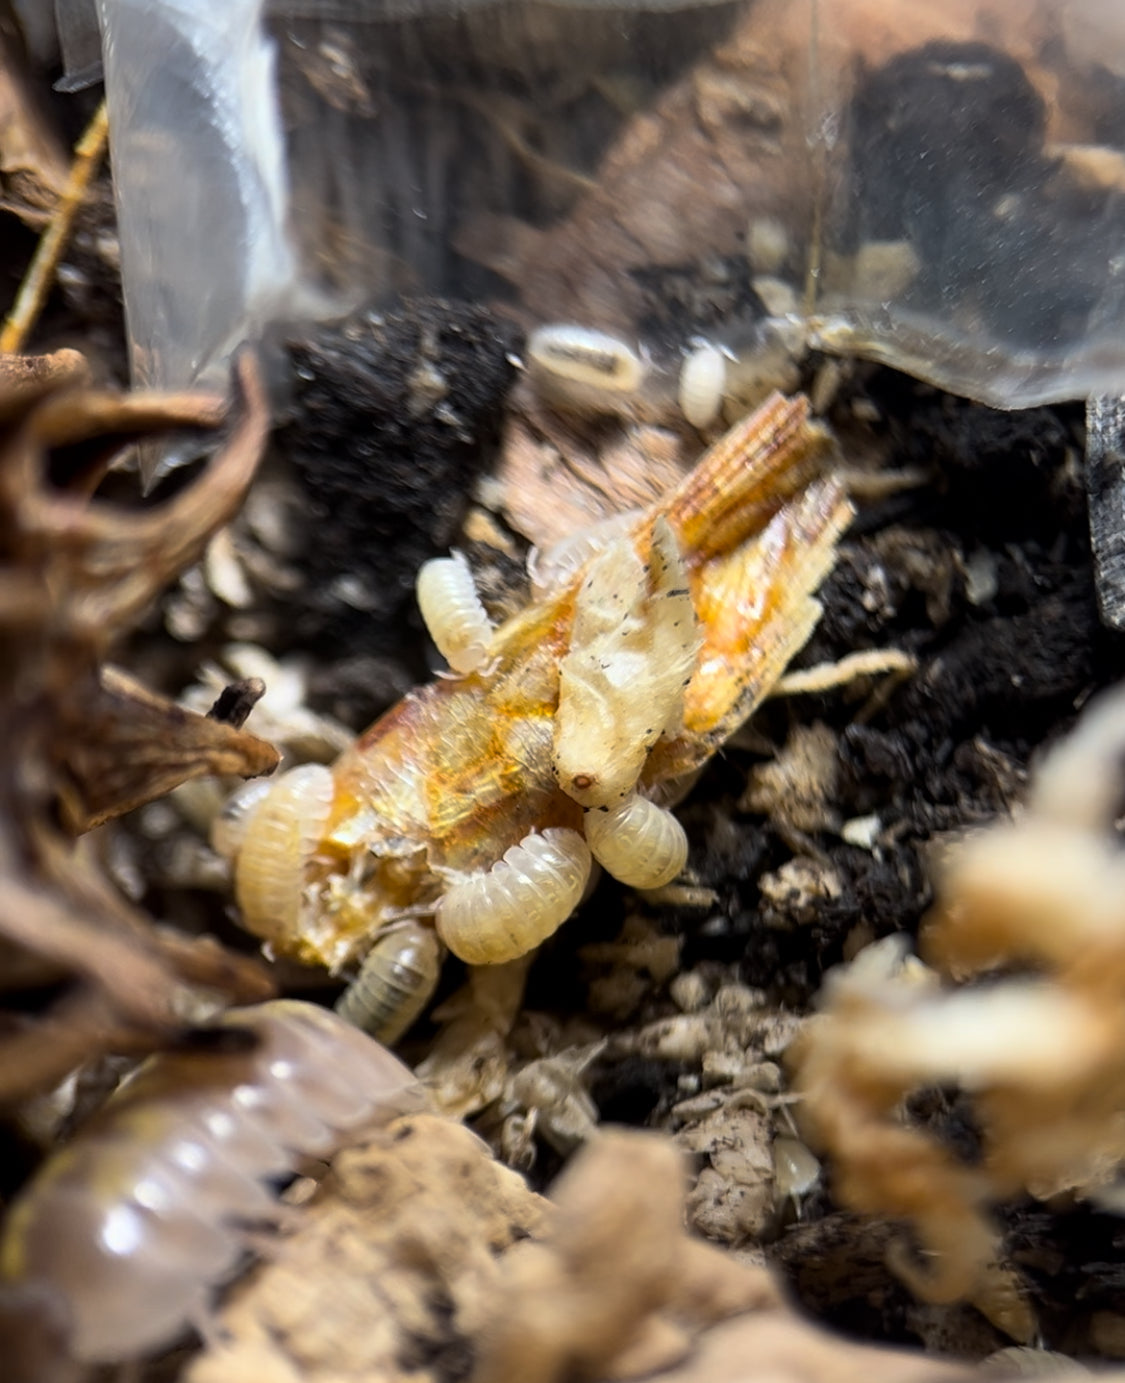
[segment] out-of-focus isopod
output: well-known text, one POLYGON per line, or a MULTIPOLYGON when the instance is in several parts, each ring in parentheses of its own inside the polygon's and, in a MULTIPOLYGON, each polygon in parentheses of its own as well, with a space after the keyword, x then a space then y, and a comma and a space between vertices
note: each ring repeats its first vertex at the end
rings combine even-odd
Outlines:
POLYGON ((629 404, 641 388, 646 372, 646 363, 627 343, 607 333, 573 324, 557 324, 538 328, 528 336, 526 351, 529 377, 546 400, 557 407, 584 414, 616 413, 629 404))
POLYGON ((336 1003, 335 1010, 341 1017, 385 1044, 393 1044, 410 1028, 426 1006, 437 985, 440 973, 440 947, 433 930, 414 921, 407 921, 392 927, 379 937, 364 960, 357 977, 336 1003))
POLYGON ((278 1219, 278 1207, 264 1182, 293 1172, 300 1157, 330 1153, 347 1134, 425 1107, 424 1093, 411 1072, 389 1053, 334 1015, 307 1003, 280 1001, 225 1014, 212 1028, 208 1043, 154 1057, 137 1071, 68 1147, 52 1158, 13 1203, 0 1238, 0 1283, 41 1284, 60 1298, 69 1317, 69 1353, 86 1364, 119 1362, 172 1343, 187 1325, 206 1314, 210 1289, 230 1275, 247 1248, 246 1221, 278 1219))
POLYGON ((422 565, 416 580, 416 594, 419 608, 431 638, 454 672, 464 675, 480 669, 486 662, 494 629, 477 592, 471 569, 462 552, 454 551, 449 558, 435 558, 422 565))
POLYGON ((753 274, 778 274, 791 252, 791 244, 788 231, 782 221, 769 217, 759 217, 751 220, 747 230, 747 258, 753 274))
POLYGON ((571 583, 574 576, 588 560, 636 527, 643 512, 637 509, 631 509, 599 521, 554 543, 544 550, 532 548, 527 557, 527 571, 533 596, 537 598, 559 591, 571 583))
POLYGON ((297 935, 307 866, 319 844, 335 793, 332 773, 325 765, 305 764, 288 771, 276 780, 270 792, 258 803, 247 820, 235 867, 235 891, 244 927, 268 941, 297 935))
POLYGON ((679 376, 678 397, 680 408, 687 422, 697 429, 707 428, 719 415, 723 399, 727 370, 727 360, 721 348, 707 342, 698 342, 684 360, 679 376))
POLYGON ((773 1154, 775 1185, 778 1196, 782 1198, 792 1198, 796 1203, 815 1187, 820 1177, 821 1169, 819 1161, 803 1142, 795 1138, 782 1135, 775 1138, 773 1144, 773 1154))
POLYGON ((250 818, 257 807, 275 786, 275 780, 268 778, 259 778, 248 781, 231 794, 211 824, 211 846, 224 859, 232 861, 236 858, 242 846, 250 818))
POLYGON ((671 813, 635 793, 617 809, 596 809, 586 812, 585 832, 594 857, 613 877, 632 887, 648 889, 662 887, 682 872, 688 857, 688 843, 682 826, 671 813))
POLYGON ((455 956, 469 964, 486 965, 503 963, 528 953, 556 931, 580 902, 592 867, 591 852, 582 836, 574 830, 556 827, 530 834, 506 852, 488 872, 472 875, 454 884, 439 901, 435 919, 438 934, 455 956))

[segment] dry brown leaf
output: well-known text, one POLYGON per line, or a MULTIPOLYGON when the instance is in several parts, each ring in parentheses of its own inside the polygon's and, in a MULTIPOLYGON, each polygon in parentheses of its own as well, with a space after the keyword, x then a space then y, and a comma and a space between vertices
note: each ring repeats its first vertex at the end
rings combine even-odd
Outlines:
POLYGON ((150 691, 117 668, 103 667, 92 704, 83 709, 78 725, 58 727, 68 749, 59 774, 69 779, 63 792, 64 817, 71 828, 79 833, 163 795, 184 782, 205 775, 229 775, 247 778, 274 771, 281 756, 272 745, 231 725, 194 712, 150 691))
POLYGON ((120 396, 85 389, 81 357, 64 353, 45 361, 0 361, 0 647, 5 653, 0 676, 0 936, 34 956, 50 976, 73 979, 75 986, 43 1014, 11 1018, 0 1038, 0 1100, 18 1099, 59 1079, 78 1062, 104 1051, 148 1048, 179 1024, 186 984, 203 985, 231 999, 265 998, 271 988, 260 967, 217 946, 160 932, 126 903, 58 825, 60 814, 73 828, 85 827, 213 766, 260 773, 274 760, 270 747, 236 729, 190 714, 99 668, 107 652, 184 564, 197 558, 214 528, 228 520, 246 491, 265 440, 269 414, 255 365, 248 356, 239 366, 240 414, 211 466, 171 502, 136 514, 88 496, 109 456, 127 441, 183 426, 215 428, 225 420, 226 406, 214 396, 120 396))

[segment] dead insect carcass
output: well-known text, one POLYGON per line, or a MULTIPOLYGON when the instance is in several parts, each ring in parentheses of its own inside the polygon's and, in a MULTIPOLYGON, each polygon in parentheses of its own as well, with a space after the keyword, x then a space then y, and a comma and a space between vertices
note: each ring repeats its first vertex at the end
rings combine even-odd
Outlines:
MULTIPOLYGON (((838 480, 822 475, 832 446, 827 432, 809 421, 807 401, 774 398, 715 445, 674 490, 622 531, 610 527, 582 564, 490 633, 486 663, 413 691, 358 739, 313 785, 288 773, 249 815, 235 865, 236 892, 244 925, 277 952, 341 972, 355 963, 382 933, 406 917, 431 920, 446 947, 471 964, 503 963, 527 953, 557 929, 581 899, 594 859, 631 886, 654 887, 675 876, 687 856, 682 830, 664 806, 754 709, 810 634, 820 612, 812 594, 828 570, 851 511, 838 480)), ((434 641, 449 645, 449 632, 439 621, 434 641)))

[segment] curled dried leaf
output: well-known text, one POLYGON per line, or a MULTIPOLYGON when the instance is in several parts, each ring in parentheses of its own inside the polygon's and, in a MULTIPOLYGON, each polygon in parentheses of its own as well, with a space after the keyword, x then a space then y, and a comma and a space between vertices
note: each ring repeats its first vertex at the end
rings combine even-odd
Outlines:
POLYGON ((57 1081, 76 1064, 103 1051, 147 1050, 180 1024, 186 986, 199 985, 227 999, 263 999, 271 989, 259 966, 210 944, 159 932, 114 890, 70 834, 158 795, 188 777, 211 771, 261 773, 276 762, 271 746, 227 724, 191 714, 101 665, 107 652, 183 565, 197 558, 214 529, 231 518, 251 479, 267 433, 268 410, 255 362, 248 356, 238 364, 239 401, 224 444, 202 476, 168 503, 135 512, 90 496, 112 455, 127 442, 186 426, 214 429, 225 424, 229 408, 213 395, 118 395, 84 388, 85 363, 73 351, 41 360, 0 359, 0 693, 0 937, 34 961, 41 977, 72 981, 54 1006, 37 1015, 22 1013, 0 1026, 0 1102, 16 1100, 57 1081))

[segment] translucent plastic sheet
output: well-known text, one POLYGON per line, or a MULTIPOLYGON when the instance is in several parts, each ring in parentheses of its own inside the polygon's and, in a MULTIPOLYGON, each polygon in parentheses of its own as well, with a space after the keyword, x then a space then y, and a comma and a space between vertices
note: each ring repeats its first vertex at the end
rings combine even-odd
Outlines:
MULTIPOLYGON (((303 277, 338 305, 419 289, 497 302, 528 325, 567 320, 613 331, 645 346, 667 370, 699 336, 743 359, 763 340, 763 318, 781 319, 812 344, 877 357, 945 387, 1006 407, 1125 389, 1125 7, 1117 0, 940 0, 766 0, 686 6, 418 0, 275 0, 266 11, 276 50, 294 231, 303 277)), ((260 287, 285 275, 275 198, 261 196, 262 142, 252 143, 268 66, 247 34, 203 42, 204 12, 241 6, 149 0, 100 0, 104 11, 129 12, 128 32, 106 63, 119 180, 127 293, 141 360, 172 350, 197 361, 262 318, 238 306, 248 272, 260 287), (204 243, 185 249, 188 170, 211 191, 204 243), (145 276, 163 280, 161 311, 147 328, 133 306, 145 276), (225 206, 242 208, 243 223, 229 238, 218 231, 225 206), (120 152, 148 158, 140 178, 120 152), (135 244, 133 224, 145 225, 146 252, 135 244), (146 208, 139 222, 127 210, 138 197, 146 208), (192 70, 192 81, 152 75, 192 70), (178 38, 163 36, 175 10, 178 38)))
POLYGON ((287 197, 283 147, 277 114, 274 48, 260 33, 260 0, 98 0, 126 305, 135 378, 142 384, 180 386, 218 373, 240 339, 255 336, 288 299, 295 268, 286 232, 287 197))

